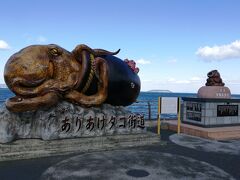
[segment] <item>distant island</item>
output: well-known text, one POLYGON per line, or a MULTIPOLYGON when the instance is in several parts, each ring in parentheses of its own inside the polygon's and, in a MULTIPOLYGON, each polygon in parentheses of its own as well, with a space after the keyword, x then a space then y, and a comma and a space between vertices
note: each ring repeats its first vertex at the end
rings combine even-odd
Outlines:
POLYGON ((172 91, 168 90, 150 90, 146 92, 151 92, 164 93, 172 93, 172 91))

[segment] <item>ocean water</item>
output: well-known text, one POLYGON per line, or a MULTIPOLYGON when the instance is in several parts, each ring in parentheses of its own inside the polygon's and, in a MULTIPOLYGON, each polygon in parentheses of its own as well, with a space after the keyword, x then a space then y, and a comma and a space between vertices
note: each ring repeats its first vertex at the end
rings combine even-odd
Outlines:
MULTIPOLYGON (((137 113, 144 114, 145 119, 157 120, 158 114, 158 97, 196 97, 196 93, 170 93, 152 92, 141 92, 138 98, 136 103, 132 104, 133 105, 126 107, 131 111, 137 113)), ((161 114, 161 119, 175 119, 177 118, 177 114, 161 114)), ((167 103, 166 106, 171 105, 167 103)))
POLYGON ((7 88, 0 88, 0 104, 2 104, 6 99, 14 96, 14 94, 7 88))
MULTIPOLYGON (((156 120, 158 115, 158 97, 196 97, 196 93, 170 93, 152 92, 140 92, 139 96, 136 103, 134 103, 131 105, 127 107, 130 111, 137 113, 143 114, 145 118, 145 119, 149 119, 156 120)), ((6 88, 0 88, 0 106, 7 98, 12 97, 15 95, 8 89, 6 88)), ((161 118, 164 119, 176 119, 178 115, 174 114, 161 114, 161 118)), ((240 94, 234 94, 233 93, 232 98, 240 99, 240 94)))

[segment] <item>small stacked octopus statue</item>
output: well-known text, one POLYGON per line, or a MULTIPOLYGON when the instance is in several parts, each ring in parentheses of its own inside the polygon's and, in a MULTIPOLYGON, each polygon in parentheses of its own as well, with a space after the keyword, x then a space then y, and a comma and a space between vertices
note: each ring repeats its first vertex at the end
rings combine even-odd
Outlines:
POLYGON ((224 86, 225 84, 224 82, 223 84, 222 78, 221 80, 220 74, 217 70, 213 70, 211 71, 207 74, 208 78, 206 84, 204 85, 209 86, 224 86))

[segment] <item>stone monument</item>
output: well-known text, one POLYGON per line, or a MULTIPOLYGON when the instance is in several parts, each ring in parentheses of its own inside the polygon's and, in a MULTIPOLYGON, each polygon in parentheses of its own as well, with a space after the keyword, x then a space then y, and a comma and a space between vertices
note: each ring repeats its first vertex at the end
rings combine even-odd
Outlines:
POLYGON ((183 97, 183 115, 182 122, 199 126, 206 127, 228 126, 239 125, 240 123, 240 99, 231 99, 231 93, 229 88, 224 86, 225 85, 222 81, 220 74, 217 70, 213 70, 206 75, 208 76, 206 84, 198 90, 197 98, 183 97))
POLYGON ((29 138, 38 138, 47 140, 82 137, 91 137, 107 135, 142 133, 146 132, 143 115, 138 114, 134 114, 123 107, 131 104, 136 101, 140 91, 140 80, 137 74, 139 70, 133 60, 127 60, 123 61, 115 56, 120 50, 115 52, 111 52, 101 49, 92 49, 85 45, 79 45, 71 52, 68 51, 57 45, 51 44, 49 45, 35 45, 29 46, 21 50, 10 57, 5 66, 4 77, 7 87, 17 95, 6 100, 5 104, 0 109, 0 143, 5 143, 13 141, 14 139, 29 138))

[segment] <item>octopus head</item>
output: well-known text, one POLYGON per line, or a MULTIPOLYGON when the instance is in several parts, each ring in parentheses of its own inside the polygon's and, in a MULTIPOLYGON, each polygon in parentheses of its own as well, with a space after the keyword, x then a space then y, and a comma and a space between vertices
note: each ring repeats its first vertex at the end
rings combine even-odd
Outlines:
POLYGON ((5 66, 4 73, 4 78, 7 85, 15 94, 19 94, 16 87, 20 87, 18 86, 29 88, 37 87, 45 81, 54 78, 57 69, 54 64, 56 62, 60 63, 62 62, 66 62, 70 59, 73 59, 73 55, 69 52, 57 45, 52 44, 50 45, 35 45, 29 46, 21 50, 10 57, 5 66))

